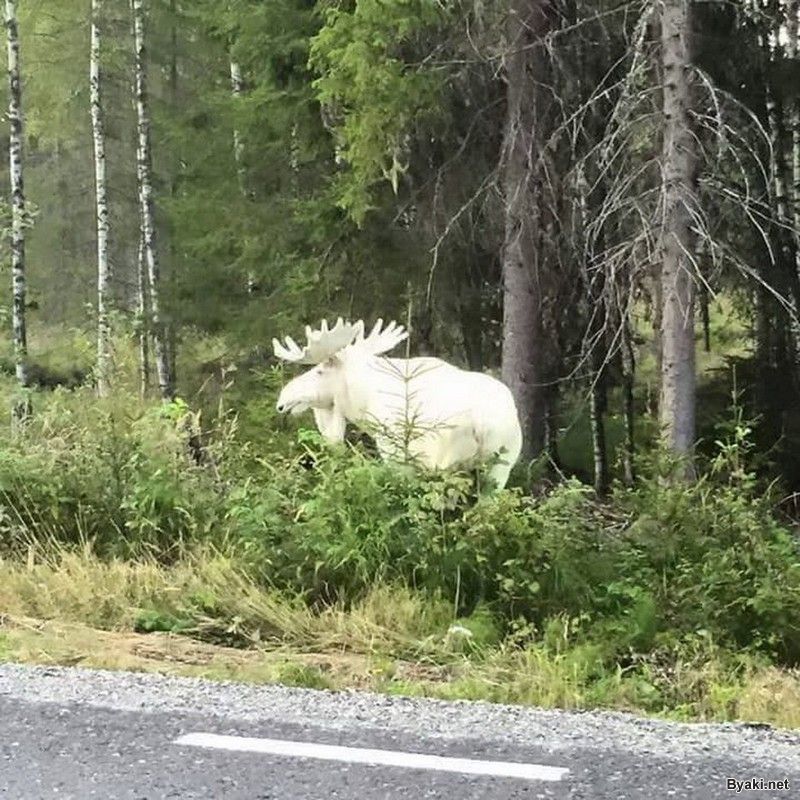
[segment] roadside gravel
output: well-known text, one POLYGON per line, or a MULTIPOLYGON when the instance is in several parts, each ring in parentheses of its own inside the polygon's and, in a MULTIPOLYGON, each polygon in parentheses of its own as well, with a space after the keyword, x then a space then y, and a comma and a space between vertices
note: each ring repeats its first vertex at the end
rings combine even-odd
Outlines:
POLYGON ((743 724, 672 723, 613 712, 572 712, 490 704, 483 702, 449 702, 424 699, 391 697, 367 693, 322 691, 274 686, 259 686, 154 675, 67 668, 0 664, 0 696, 40 703, 82 704, 109 709, 143 712, 203 713, 228 720, 309 724, 334 731, 366 729, 390 730, 429 738, 491 740, 516 745, 536 746, 553 753, 588 746, 596 750, 620 751, 682 761, 713 757, 730 757, 791 772, 800 771, 800 733, 743 724))

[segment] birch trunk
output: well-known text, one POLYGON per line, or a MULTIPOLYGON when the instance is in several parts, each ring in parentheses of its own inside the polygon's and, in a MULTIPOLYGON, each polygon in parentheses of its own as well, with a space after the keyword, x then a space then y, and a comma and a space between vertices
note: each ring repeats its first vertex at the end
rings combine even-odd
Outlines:
MULTIPOLYGON (((791 211, 789 217, 793 226, 794 271, 792 284, 795 288, 796 299, 793 308, 795 316, 791 323, 793 332, 794 356, 797 375, 795 379, 800 380, 800 314, 800 103, 795 93, 789 102, 789 137, 791 141, 791 167, 785 169, 787 181, 790 181, 790 187, 787 193, 791 211)), ((789 0, 786 6, 787 20, 787 55, 790 63, 794 63, 798 55, 798 32, 800 9, 800 0, 789 0)))
POLYGON ((609 480, 605 425, 606 395, 605 378, 604 373, 600 372, 595 375, 595 380, 590 392, 590 420, 593 455, 593 483, 595 491, 599 495, 605 494, 608 488, 609 480))
POLYGON ((780 257, 783 262, 780 267, 794 269, 794 244, 788 229, 792 223, 791 201, 792 185, 791 170, 787 160, 786 146, 788 138, 786 129, 784 108, 775 96, 773 90, 767 86, 767 109, 772 147, 772 166, 775 209, 780 227, 778 234, 780 257))
MULTIPOLYGON (((169 96, 172 109, 179 109, 179 100, 178 31, 178 16, 180 9, 176 0, 170 0, 170 18, 171 22, 170 47, 169 96)), ((177 328, 173 319, 166 329, 166 335, 168 351, 168 362, 171 366, 174 382, 174 375, 178 372, 177 351, 177 328)), ((175 296, 177 253, 175 243, 175 237, 174 232, 169 241, 169 269, 167 275, 167 284, 170 288, 170 295, 175 296)), ((170 181, 170 195, 174 201, 178 191, 178 176, 181 168, 180 163, 182 159, 178 158, 174 167, 174 171, 170 181)))
MULTIPOLYGON (((797 237, 800 232, 800 102, 795 94, 792 100, 790 111, 790 124, 792 144, 792 202, 796 244, 795 249, 798 276, 800 273, 800 248, 797 244, 797 237)), ((787 7, 787 37, 788 41, 787 54, 790 61, 794 62, 798 56, 798 38, 800 23, 800 0, 789 0, 787 7)))
MULTIPOLYGON (((247 183, 247 173, 244 158, 244 143, 238 127, 234 124, 233 129, 233 149, 237 172, 240 193, 245 200, 250 196, 247 183)), ((231 56, 229 61, 230 73, 231 92, 235 102, 240 99, 244 91, 244 82, 240 65, 231 56)), ((253 273, 247 272, 246 287, 248 294, 255 294, 258 289, 257 282, 253 273)))
POLYGON ((137 304, 139 360, 140 395, 143 400, 149 395, 150 384, 150 372, 148 310, 147 271, 145 262, 144 241, 140 230, 139 242, 137 250, 137 304))
MULTIPOLYGON (((246 172, 244 164, 244 147, 240 131, 235 124, 233 127, 233 148, 240 190, 243 196, 247 196, 247 189, 246 172)), ((231 91, 235 102, 242 97, 244 88, 244 84, 240 65, 231 56, 230 61, 230 71, 231 91)))
POLYGON ((5 4, 9 89, 9 107, 8 114, 10 126, 9 155, 12 221, 11 234, 12 311, 12 332, 16 380, 22 390, 22 399, 15 402, 12 411, 13 419, 18 422, 24 421, 31 413, 30 399, 26 392, 30 380, 27 349, 26 314, 25 233, 25 199, 23 175, 23 129, 22 92, 20 68, 20 49, 18 29, 16 0, 6 0, 5 4))
POLYGON ((544 56, 537 41, 547 29, 549 0, 511 0, 507 25, 508 41, 504 62, 507 85, 507 99, 503 185, 505 200, 505 236, 502 260, 503 302, 502 378, 512 392, 517 406, 524 437, 522 459, 529 461, 538 456, 546 445, 546 400, 541 373, 543 361, 542 284, 536 246, 540 225, 540 214, 534 174, 542 133, 538 130, 540 93, 536 89, 536 80, 544 63, 544 56))
POLYGON ((137 113, 138 143, 137 175, 145 261, 147 268, 150 309, 149 321, 154 349, 156 369, 161 396, 165 400, 174 399, 174 384, 161 309, 160 284, 160 267, 156 245, 152 175, 151 126, 147 84, 145 22, 142 0, 131 0, 134 34, 135 64, 135 101, 137 113))
POLYGON ((792 167, 788 153, 788 145, 792 139, 791 132, 787 130, 787 115, 781 94, 781 87, 772 86, 772 76, 778 73, 784 58, 783 47, 780 43, 783 17, 769 18, 767 31, 758 36, 769 65, 766 92, 767 115, 772 146, 771 151, 775 214, 779 223, 774 234, 777 254, 776 286, 787 302, 789 310, 788 331, 788 341, 786 335, 786 326, 778 324, 775 337, 776 362, 788 366, 796 380, 800 379, 800 325, 797 320, 800 307, 800 278, 797 267, 798 250, 796 239, 791 230, 794 220, 794 214, 792 209, 793 185, 792 167))
POLYGON ((664 443, 673 454, 684 460, 686 478, 693 477, 692 455, 695 437, 695 345, 694 322, 695 289, 693 255, 696 251, 691 225, 695 196, 697 159, 690 115, 692 102, 690 41, 692 0, 664 0, 661 23, 662 38, 664 138, 663 144, 664 215, 660 246, 662 307, 662 346, 660 420, 664 443))
POLYGON ((102 102, 101 41, 100 21, 103 5, 102 0, 92 0, 91 11, 90 86, 90 97, 95 173, 97 248, 97 391, 101 398, 109 393, 112 377, 111 331, 109 313, 110 309, 111 269, 109 261, 109 216, 107 192, 104 110, 102 102))

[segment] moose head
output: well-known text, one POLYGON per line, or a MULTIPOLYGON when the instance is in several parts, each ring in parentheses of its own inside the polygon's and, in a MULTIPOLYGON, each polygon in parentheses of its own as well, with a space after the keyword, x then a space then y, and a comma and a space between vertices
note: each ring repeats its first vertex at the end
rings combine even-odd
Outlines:
POLYGON ((409 336, 403 327, 391 322, 384 328, 380 318, 368 335, 364 335, 364 324, 361 319, 354 323, 346 322, 340 317, 331 328, 324 319, 317 331, 306 325, 306 345, 301 348, 291 337, 286 336, 283 343, 273 338, 273 351, 278 358, 289 363, 313 365, 311 369, 289 382, 280 393, 276 406, 279 412, 298 414, 311 409, 320 432, 330 441, 342 441, 347 419, 352 417, 354 403, 360 394, 365 378, 366 366, 370 359, 389 351, 409 336))

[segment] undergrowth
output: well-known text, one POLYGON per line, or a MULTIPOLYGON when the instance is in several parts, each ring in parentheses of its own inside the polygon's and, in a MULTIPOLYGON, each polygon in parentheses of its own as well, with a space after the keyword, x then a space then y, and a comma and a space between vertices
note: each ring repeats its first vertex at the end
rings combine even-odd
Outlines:
POLYGON ((670 483, 668 463, 641 464, 635 487, 617 486, 602 503, 577 480, 566 480, 535 499, 518 488, 478 497, 470 474, 424 474, 382 463, 357 446, 326 447, 315 433, 272 421, 263 403, 270 439, 258 448, 238 429, 238 419, 221 408, 199 451, 192 435, 201 423, 185 404, 145 404, 122 392, 104 401, 83 388, 53 391, 23 431, 0 431, 0 612, 15 617, 66 620, 108 630, 166 631, 239 648, 289 647, 298 652, 354 652, 387 659, 377 689, 576 707, 607 706, 714 719, 763 717, 797 725, 798 697, 795 668, 800 660, 800 555, 796 531, 775 513, 772 493, 760 486, 748 464, 747 425, 739 416, 724 430, 701 478, 691 487, 670 483), (407 678, 391 669, 396 658, 430 665, 437 679, 407 678), (783 708, 766 708, 777 680, 783 708))

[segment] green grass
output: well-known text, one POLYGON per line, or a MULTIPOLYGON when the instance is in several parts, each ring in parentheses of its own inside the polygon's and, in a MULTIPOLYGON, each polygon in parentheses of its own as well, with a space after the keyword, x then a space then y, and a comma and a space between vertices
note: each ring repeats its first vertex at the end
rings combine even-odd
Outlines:
POLYGON ((302 601, 260 588, 217 553, 196 553, 168 567, 149 561, 109 561, 98 558, 88 547, 31 550, 25 558, 0 561, 0 654, 4 660, 106 667, 331 689, 360 688, 395 694, 494 701, 573 709, 604 708, 637 711, 674 719, 759 721, 786 727, 800 727, 800 673, 778 669, 756 659, 742 659, 702 639, 681 653, 614 667, 606 667, 596 646, 571 643, 567 620, 534 638, 517 635, 500 636, 487 612, 480 610, 471 618, 454 620, 449 602, 431 600, 403 587, 378 587, 358 605, 311 610, 302 601), (148 629, 171 631, 143 633, 142 619, 158 612, 162 623, 148 629))
MULTIPOLYGON (((639 479, 633 488, 616 487, 602 503, 577 481, 565 481, 536 499, 516 489, 477 499, 468 476, 403 473, 359 450, 326 447, 316 435, 274 415, 279 373, 229 370, 222 340, 197 340, 185 352, 185 404, 138 400, 131 343, 118 342, 119 381, 112 397, 98 401, 89 387, 34 392, 35 416, 21 432, 0 421, 0 657, 35 663, 77 664, 327 688, 365 688, 388 693, 478 699, 566 708, 612 708, 683 719, 750 720, 800 726, 800 556, 788 522, 778 517, 749 460, 754 451, 742 416, 702 458, 703 477, 692 487, 676 487, 661 478, 668 464, 654 451, 641 458, 639 479), (208 450, 205 464, 195 463, 187 447, 186 429, 198 408, 208 450)), ((714 336, 727 351, 701 357, 701 387, 710 426, 728 418, 721 364, 743 341, 743 323, 723 307, 714 311, 714 336)), ((35 347, 53 370, 92 360, 85 341, 63 332, 44 335, 35 347)), ((565 409, 574 421, 560 443, 563 459, 588 475, 588 418, 578 401, 565 409)), ((653 366, 643 357, 637 401, 644 405, 653 366)), ((612 453, 621 436, 621 421, 611 413, 608 425, 612 453)), ((2 408, 14 391, 12 379, 0 375, 2 408)), ((652 420, 640 415, 642 445, 652 437, 652 420)))

